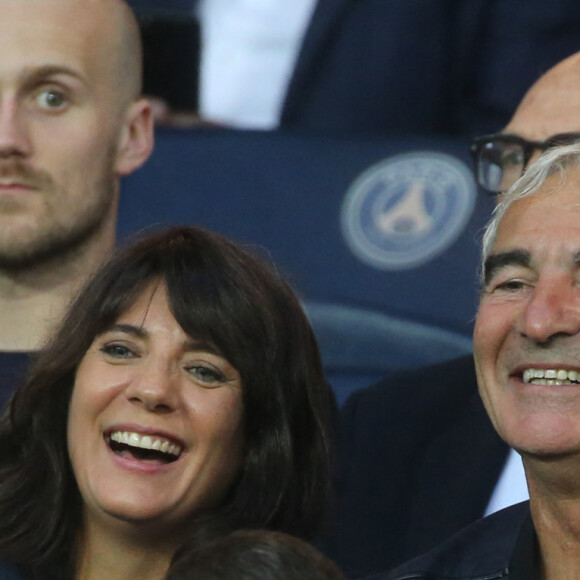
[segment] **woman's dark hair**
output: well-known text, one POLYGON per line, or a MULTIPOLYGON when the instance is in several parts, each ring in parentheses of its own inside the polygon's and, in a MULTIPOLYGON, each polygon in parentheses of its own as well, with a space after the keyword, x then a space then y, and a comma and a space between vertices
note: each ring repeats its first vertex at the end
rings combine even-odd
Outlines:
POLYGON ((225 501, 209 514, 194 518, 188 543, 196 544, 201 538, 245 527, 272 528, 305 537, 314 531, 321 518, 329 487, 329 456, 328 425, 333 407, 333 396, 323 376, 317 344, 311 328, 291 288, 268 263, 249 254, 222 236, 192 227, 179 227, 141 237, 106 264, 78 296, 51 342, 39 353, 22 386, 18 389, 0 423, 0 556, 29 570, 34 578, 65 577, 63 566, 71 565, 71 554, 79 528, 82 503, 68 458, 66 432, 69 403, 78 365, 95 338, 112 326, 152 281, 165 282, 172 313, 187 335, 210 342, 240 373, 243 391, 245 460, 240 475, 225 501))
POLYGON ((169 572, 165 580, 347 580, 336 564, 311 545, 302 540, 284 533, 267 530, 239 530, 207 542, 188 553, 169 572))

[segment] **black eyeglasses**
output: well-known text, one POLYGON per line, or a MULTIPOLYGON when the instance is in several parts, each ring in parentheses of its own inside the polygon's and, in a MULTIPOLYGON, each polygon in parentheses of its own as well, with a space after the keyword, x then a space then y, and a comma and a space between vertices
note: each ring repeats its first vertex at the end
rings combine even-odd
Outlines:
POLYGON ((560 145, 572 144, 580 141, 580 132, 571 132, 554 135, 543 141, 531 141, 516 135, 499 133, 476 138, 471 145, 471 152, 474 163, 474 170, 477 182, 484 190, 491 194, 498 194, 507 191, 523 173, 535 152, 543 152, 550 148, 560 145))

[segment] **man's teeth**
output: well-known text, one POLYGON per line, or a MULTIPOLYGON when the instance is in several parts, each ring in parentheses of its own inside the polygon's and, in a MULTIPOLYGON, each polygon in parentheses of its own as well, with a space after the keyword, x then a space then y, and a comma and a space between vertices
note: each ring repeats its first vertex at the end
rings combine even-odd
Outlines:
POLYGON ((180 455, 182 450, 180 446, 162 438, 152 437, 148 435, 143 435, 133 432, 121 432, 119 431, 111 433, 110 440, 130 446, 139 448, 158 451, 176 456, 180 455))
POLYGON ((568 371, 563 369, 526 369, 523 374, 523 382, 540 385, 566 385, 580 382, 580 372, 573 370, 568 371))

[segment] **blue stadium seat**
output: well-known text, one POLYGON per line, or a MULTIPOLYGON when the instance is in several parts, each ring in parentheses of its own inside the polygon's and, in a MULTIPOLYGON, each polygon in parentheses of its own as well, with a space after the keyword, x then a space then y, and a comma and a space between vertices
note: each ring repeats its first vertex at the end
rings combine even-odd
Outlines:
POLYGON ((190 223, 216 230, 269 256, 299 292, 318 337, 328 377, 341 403, 349 392, 397 370, 447 359, 469 352, 477 294, 478 237, 491 212, 493 200, 477 194, 470 171, 467 142, 432 138, 406 137, 366 140, 333 139, 293 133, 202 129, 182 130, 158 129, 156 149, 147 166, 125 180, 121 200, 119 226, 121 237, 155 224, 190 223))

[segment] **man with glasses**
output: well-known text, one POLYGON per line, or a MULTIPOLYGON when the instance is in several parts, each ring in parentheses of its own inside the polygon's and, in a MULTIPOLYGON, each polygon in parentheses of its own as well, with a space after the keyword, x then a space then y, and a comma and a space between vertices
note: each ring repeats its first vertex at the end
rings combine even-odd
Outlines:
POLYGON ((523 173, 526 167, 543 152, 554 146, 570 144, 580 141, 580 99, 578 95, 580 84, 580 52, 566 59, 550 70, 535 83, 525 96, 511 120, 502 132, 477 138, 473 142, 471 149, 476 179, 483 190, 493 195, 507 191, 523 173))
POLYGON ((580 528, 578 524, 580 489, 580 384, 578 371, 580 348, 580 296, 578 292, 580 229, 580 205, 577 198, 580 181, 580 143, 550 149, 526 170, 522 178, 501 197, 498 208, 483 235, 481 265, 481 291, 473 338, 475 363, 480 394, 494 427, 502 438, 521 455, 531 499, 474 523, 433 550, 391 573, 373 576, 373 580, 438 579, 472 580, 476 579, 535 580, 577 579, 580 571, 580 528))
MULTIPOLYGON (((342 468, 337 483, 339 511, 330 534, 318 544, 354 578, 389 569, 430 549, 472 521, 528 497, 520 457, 511 453, 491 425, 478 395, 473 358, 467 356, 433 366, 401 373, 352 395, 343 408, 341 415, 342 468)), ((579 53, 554 66, 529 90, 509 123, 501 133, 476 139, 473 148, 477 180, 485 191, 498 195, 515 182, 526 166, 552 145, 580 140, 580 57, 579 53)))

